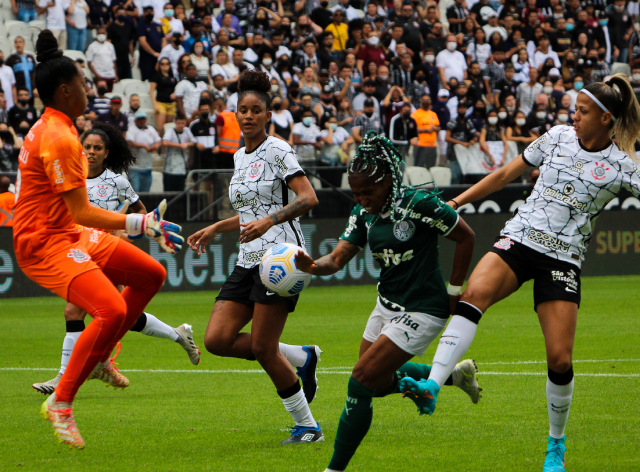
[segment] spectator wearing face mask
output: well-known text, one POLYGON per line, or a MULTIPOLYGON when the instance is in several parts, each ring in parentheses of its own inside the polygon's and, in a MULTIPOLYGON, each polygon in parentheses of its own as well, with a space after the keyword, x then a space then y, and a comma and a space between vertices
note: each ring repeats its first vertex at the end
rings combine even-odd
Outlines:
POLYGON ((483 100, 480 99, 475 102, 471 100, 469 101, 476 104, 473 107, 473 113, 469 116, 469 120, 471 121, 478 132, 482 132, 480 131, 485 127, 487 112, 486 114, 487 107, 483 100))
POLYGON ((536 132, 540 136, 547 132, 553 125, 553 115, 550 116, 547 110, 546 105, 542 103, 538 103, 527 119, 527 125, 531 131, 536 132))
POLYGON ((437 159, 437 135, 440 130, 440 122, 436 113, 431 110, 431 98, 428 94, 424 94, 421 98, 421 107, 414 112, 411 116, 417 124, 418 142, 414 150, 414 165, 424 167, 428 169, 436 165, 437 159))
POLYGON ((205 47, 201 40, 196 40, 192 45, 192 52, 189 57, 192 64, 196 66, 198 79, 203 81, 210 85, 212 82, 210 72, 209 60, 205 53, 205 47))
POLYGON ((573 123, 573 121, 570 116, 569 111, 569 110, 564 108, 560 108, 557 113, 554 121, 552 126, 565 125, 571 126, 573 123))
POLYGON ((312 110, 304 110, 302 114, 302 122, 295 124, 292 131, 292 140, 294 144, 294 148, 298 156, 298 161, 304 165, 314 165, 316 162, 316 152, 322 149, 322 139, 320 135, 321 131, 314 122, 314 116, 312 110))
POLYGON ((143 17, 138 23, 138 28, 137 32, 140 50, 139 65, 141 73, 141 78, 143 81, 150 80, 155 72, 157 60, 163 47, 166 43, 166 39, 162 30, 162 26, 158 23, 154 21, 154 10, 152 6, 146 6, 143 10, 143 17))
MULTIPOLYGON (((411 115, 412 108, 410 104, 404 104, 402 107, 401 112, 393 117, 390 122, 389 129, 389 138, 391 141, 402 155, 408 156, 410 146, 417 146, 419 138, 418 133, 418 126, 415 119, 411 115)), ((414 155, 414 163, 415 161, 415 153, 414 155)))
POLYGON ((130 54, 133 50, 134 26, 130 16, 126 14, 126 9, 121 5, 117 5, 114 21, 107 26, 107 40, 115 47, 116 57, 117 75, 120 80, 125 79, 130 79, 132 76, 130 54))
POLYGON ((357 144, 361 143, 363 138, 368 132, 372 131, 377 135, 384 135, 382 123, 379 116, 374 113, 374 103, 373 99, 369 98, 364 101, 363 108, 363 113, 357 116, 354 122, 353 129, 352 127, 353 136, 357 144))
POLYGON ((582 90, 584 86, 584 82, 582 76, 578 75, 573 81, 573 87, 567 90, 566 94, 571 97, 571 108, 575 110, 578 93, 582 90))
POLYGON ((195 64, 189 63, 186 68, 186 78, 179 82, 175 89, 177 111, 187 117, 189 122, 195 118, 197 114, 202 92, 208 89, 207 84, 198 77, 198 73, 195 64))
POLYGON ((28 129, 37 121, 38 117, 35 107, 29 105, 30 100, 28 88, 20 87, 17 91, 18 100, 15 106, 9 109, 7 124, 15 130, 19 129, 20 124, 24 122, 28 123, 28 129))
POLYGON ((508 141, 512 141, 516 143, 518 148, 518 154, 522 154, 528 145, 537 139, 537 136, 530 131, 526 124, 526 116, 522 111, 518 111, 513 122, 506 130, 506 138, 508 141))
POLYGON ((543 86, 537 82, 538 76, 538 69, 532 68, 529 72, 529 82, 523 83, 518 86, 517 95, 519 103, 518 108, 524 112, 527 117, 534 106, 536 98, 543 90, 543 86))
POLYGON ((101 26, 97 31, 96 41, 92 42, 88 47, 86 55, 89 68, 94 76, 94 80, 103 80, 106 82, 107 92, 111 92, 113 88, 113 83, 118 80, 117 75, 117 58, 115 48, 113 44, 107 41, 106 28, 101 26))
POLYGON ((439 53, 436 58, 436 65, 438 69, 442 85, 444 88, 449 89, 448 81, 452 78, 456 78, 459 82, 467 78, 467 64, 464 55, 460 52, 456 50, 457 46, 457 41, 455 35, 449 35, 447 38, 447 48, 439 53))
POLYGON ((408 84, 405 88, 406 95, 411 101, 411 105, 416 109, 421 106, 421 98, 425 93, 431 96, 435 93, 437 98, 437 91, 432 90, 429 86, 426 79, 426 74, 422 69, 418 69, 415 74, 415 79, 408 84))
POLYGON ((105 79, 95 79, 96 90, 97 94, 93 101, 93 108, 97 116, 110 110, 110 98, 106 97, 106 93, 108 93, 107 83, 105 79))
POLYGON ((446 140, 448 144, 447 153, 452 176, 451 184, 461 184, 463 179, 462 171, 457 159, 454 145, 459 144, 467 148, 474 144, 478 141, 478 133, 473 125, 466 117, 466 113, 468 108, 466 102, 459 102, 457 109, 457 116, 448 122, 446 128, 446 140))
POLYGON ((372 31, 367 43, 360 50, 357 55, 357 66, 361 73, 364 73, 363 69, 364 65, 374 61, 378 67, 384 64, 386 60, 386 56, 384 51, 380 44, 380 39, 378 31, 372 31))
POLYGON ((486 156, 485 158, 489 167, 500 166, 504 163, 504 158, 507 154, 508 146, 504 131, 498 126, 499 119, 495 110, 491 110, 488 114, 486 121, 486 126, 481 129, 479 141, 480 148, 486 156), (502 158, 498 163, 491 152, 487 142, 503 142, 504 148, 502 158))

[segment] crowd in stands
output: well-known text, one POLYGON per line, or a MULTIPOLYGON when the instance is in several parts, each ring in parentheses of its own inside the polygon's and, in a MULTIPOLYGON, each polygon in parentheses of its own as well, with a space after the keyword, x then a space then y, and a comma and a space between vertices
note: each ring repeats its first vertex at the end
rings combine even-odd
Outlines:
MULTIPOLYGON (((303 167, 342 167, 367 132, 387 135, 413 165, 428 168, 449 166, 453 185, 465 181, 455 150, 474 147, 490 168, 500 166, 493 143, 515 143, 519 152, 554 125, 571 125, 578 91, 584 86, 603 79, 617 69, 627 73, 635 90, 640 94, 640 38, 637 3, 623 0, 439 0, 248 0, 192 0, 191 4, 160 0, 11 0, 18 19, 29 22, 41 15, 65 48, 85 52, 86 61, 77 59, 88 75, 89 109, 74 122, 80 134, 96 120, 112 123, 123 131, 139 159, 128 175, 136 191, 149 191, 154 159, 163 156, 164 191, 182 191, 189 169, 230 169, 242 139, 235 117, 238 76, 246 69, 260 69, 271 77, 271 119, 267 132, 291 143, 303 167), (113 93, 116 83, 131 78, 136 69, 147 86, 146 93, 113 93)), ((21 143, 42 110, 34 109, 34 56, 25 50, 24 38, 16 36, 8 59, 0 51, 0 132, 0 170, 15 169, 21 143)), ((339 187, 341 174, 325 173, 326 180, 339 187)))

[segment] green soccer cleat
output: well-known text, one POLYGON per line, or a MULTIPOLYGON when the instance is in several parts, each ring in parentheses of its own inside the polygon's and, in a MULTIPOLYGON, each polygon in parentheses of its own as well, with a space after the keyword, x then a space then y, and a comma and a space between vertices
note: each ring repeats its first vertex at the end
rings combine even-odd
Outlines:
POLYGON ((417 407, 420 415, 426 414, 431 415, 434 413, 436 405, 437 398, 440 388, 434 380, 427 380, 423 379, 417 381, 409 377, 404 377, 399 384, 399 388, 403 395, 403 398, 408 397, 413 400, 417 407))
POLYGON ((565 437, 558 439, 549 436, 548 441, 548 447, 543 468, 543 472, 565 472, 565 468, 564 461, 566 449, 565 444, 565 437))

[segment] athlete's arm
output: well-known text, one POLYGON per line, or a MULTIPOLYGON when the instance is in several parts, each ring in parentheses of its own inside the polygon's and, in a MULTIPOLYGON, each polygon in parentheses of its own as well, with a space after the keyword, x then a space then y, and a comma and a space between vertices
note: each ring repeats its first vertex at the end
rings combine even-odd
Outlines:
POLYGON ((455 209, 467 203, 471 203, 481 199, 503 188, 508 184, 521 175, 530 167, 528 163, 524 161, 521 153, 518 157, 505 166, 489 175, 454 199, 455 203, 451 200, 447 203, 455 209))
POLYGON ((146 207, 144 205, 141 200, 138 200, 137 202, 129 207, 132 213, 136 213, 145 214, 147 213, 146 207))
POLYGON ((295 175, 286 183, 296 195, 296 198, 290 203, 283 208, 259 220, 255 220, 247 224, 241 224, 240 243, 247 243, 260 237, 268 231, 273 226, 291 221, 309 211, 318 205, 318 200, 314 190, 308 179, 305 175, 295 175))
POLYGON ((199 255, 207 251, 206 250, 205 246, 219 234, 236 231, 240 230, 239 215, 234 216, 234 217, 222 220, 199 231, 190 236, 187 240, 188 246, 199 255))
POLYGON ((88 200, 86 187, 82 186, 65 192, 61 194, 70 213, 75 223, 83 226, 108 230, 122 230, 126 229, 126 215, 105 210, 91 205, 88 200))
POLYGON ((355 255, 359 252, 360 248, 356 245, 340 238, 335 249, 330 254, 326 255, 315 261, 301 249, 296 255, 295 261, 297 267, 304 272, 320 276, 330 275, 335 273, 344 268, 355 255))
MULTIPOLYGON (((462 286, 469 270, 473 253, 475 239, 475 235, 473 231, 464 220, 460 217, 456 226, 446 237, 451 240, 456 242, 456 247, 454 255, 452 271, 450 279, 450 285, 457 286, 462 286)), ((449 294, 451 314, 461 295, 454 296, 449 294)))

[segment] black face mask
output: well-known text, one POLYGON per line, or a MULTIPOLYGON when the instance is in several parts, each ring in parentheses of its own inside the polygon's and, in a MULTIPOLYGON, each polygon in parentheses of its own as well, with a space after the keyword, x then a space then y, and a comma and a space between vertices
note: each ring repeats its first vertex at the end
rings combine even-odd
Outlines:
POLYGON ((373 116, 373 112, 364 112, 365 115, 369 118, 371 118, 373 116))
POLYGON ((568 66, 573 66, 575 63, 575 61, 573 60, 567 60, 566 63, 568 66))
POLYGON ((21 136, 26 136, 28 133, 30 129, 29 127, 19 127, 18 130, 18 134, 23 135, 21 136))
POLYGON ((330 104, 332 101, 332 97, 328 98, 324 97, 325 98, 321 98, 321 101, 326 104, 330 104))
POLYGON ((144 14, 144 19, 149 23, 153 22, 154 17, 154 13, 144 14))
POLYGON ((203 113, 201 113, 200 116, 201 117, 203 121, 207 121, 209 116, 209 113, 207 112, 203 113))
POLYGON ((279 61, 280 68, 281 67, 287 67, 287 69, 290 65, 290 61, 286 60, 284 61, 279 61))
POLYGON ((411 112, 406 112, 402 114, 403 119, 407 120, 408 119, 410 118, 411 114, 411 112))
POLYGON ((466 112, 458 112, 458 116, 460 119, 464 119, 466 114, 466 112))
POLYGON ((475 110, 476 114, 478 114, 480 116, 484 116, 486 112, 486 109, 483 107, 476 107, 475 110))
POLYGON ((121 22, 125 22, 127 17, 126 15, 118 15, 117 18, 117 20, 121 22))
POLYGON ((424 75, 420 75, 416 77, 416 79, 418 82, 422 82, 425 81, 426 77, 424 75))
POLYGON ((599 52, 598 57, 600 60, 604 60, 605 58, 606 53, 600 53, 599 52))
POLYGON ((0 66, 1 68, 4 64, 4 59, 0 59, 0 66))
POLYGON ((173 42, 173 43, 175 46, 179 46, 183 43, 182 42, 179 38, 175 38, 173 42))
POLYGON ((282 103, 278 102, 273 104, 272 105, 273 110, 277 111, 281 110, 282 106, 282 103))
POLYGON ((25 100, 18 100, 19 104, 23 106, 27 106, 29 102, 29 100, 27 99, 25 100))
POLYGON ((108 91, 107 87, 101 86, 100 88, 99 86, 97 90, 99 95, 104 95, 108 91))
POLYGON ((297 90, 293 90, 289 92, 289 95, 293 98, 297 98, 299 95, 299 91, 297 90))

